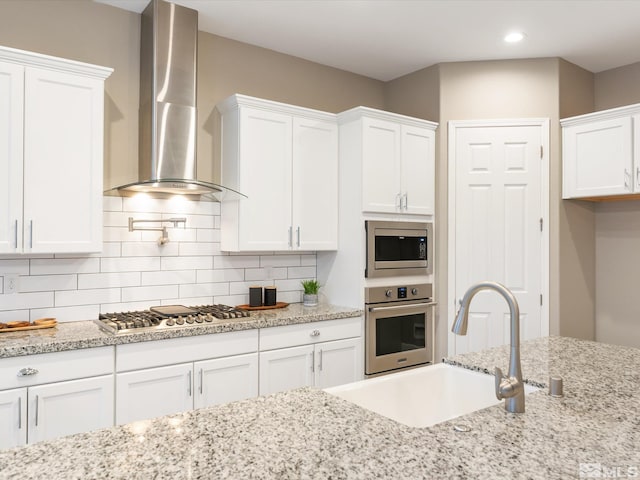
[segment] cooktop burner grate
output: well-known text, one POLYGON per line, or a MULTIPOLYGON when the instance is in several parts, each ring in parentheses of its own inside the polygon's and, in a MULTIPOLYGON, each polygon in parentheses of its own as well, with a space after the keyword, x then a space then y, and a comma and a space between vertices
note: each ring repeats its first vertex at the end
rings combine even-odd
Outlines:
POLYGON ((102 330, 112 334, 121 334, 136 331, 154 330, 195 326, 205 324, 209 324, 217 320, 250 317, 250 312, 225 305, 204 305, 192 307, 187 307, 180 305, 165 306, 153 307, 149 310, 99 314, 99 319, 95 321, 102 330))

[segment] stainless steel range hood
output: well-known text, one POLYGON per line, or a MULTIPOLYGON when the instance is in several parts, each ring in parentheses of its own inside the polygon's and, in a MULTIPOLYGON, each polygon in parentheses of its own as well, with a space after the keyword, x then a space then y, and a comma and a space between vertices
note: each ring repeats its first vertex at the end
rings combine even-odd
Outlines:
POLYGON ((212 183, 198 181, 196 176, 197 124, 196 106, 198 11, 161 0, 152 0, 144 10, 141 18, 140 75, 139 140, 139 181, 115 188, 120 195, 127 195, 137 192, 201 195, 214 200, 220 200, 222 195, 229 193, 241 195, 237 192, 212 183))

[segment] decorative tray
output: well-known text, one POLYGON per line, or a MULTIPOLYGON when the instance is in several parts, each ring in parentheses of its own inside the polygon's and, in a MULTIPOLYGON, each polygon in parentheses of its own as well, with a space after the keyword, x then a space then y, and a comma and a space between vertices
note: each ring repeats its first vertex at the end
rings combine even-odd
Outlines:
POLYGON ((236 308, 244 310, 251 310, 249 311, 258 310, 262 310, 275 309, 287 307, 290 304, 283 302, 277 302, 276 305, 268 306, 257 306, 253 307, 247 304, 239 305, 236 306, 236 308))
POLYGON ((30 330, 51 328, 56 326, 57 322, 55 318, 44 318, 42 319, 36 320, 33 322, 16 322, 0 323, 0 333, 6 333, 20 331, 30 330), (15 324, 15 326, 11 326, 11 324, 15 324))

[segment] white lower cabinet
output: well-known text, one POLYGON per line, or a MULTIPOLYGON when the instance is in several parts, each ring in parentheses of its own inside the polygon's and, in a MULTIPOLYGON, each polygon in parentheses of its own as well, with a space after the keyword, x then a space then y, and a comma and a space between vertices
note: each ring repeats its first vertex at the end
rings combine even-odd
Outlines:
POLYGON ((343 319, 271 328, 261 330, 260 353, 260 396, 306 386, 313 386, 324 388, 352 382, 363 379, 363 357, 362 318, 343 319))
POLYGON ((0 449, 29 444, 58 437, 112 426, 114 422, 114 406, 113 347, 96 348, 0 359, 0 385, 7 390, 0 390, 0 449))
POLYGON ((251 330, 122 345, 116 347, 116 424, 122 424, 257 396, 258 392, 258 330, 251 330))
POLYGON ((106 375, 100 377, 76 380, 32 387, 28 388, 28 439, 29 443, 48 440, 67 435, 95 430, 113 425, 113 395, 114 391, 113 380, 113 375, 106 375))
POLYGON ((26 417, 27 411, 26 406, 27 392, 27 388, 21 388, 5 391, 0 391, 0 433, 0 450, 17 446, 25 445, 27 441, 27 424, 26 417))

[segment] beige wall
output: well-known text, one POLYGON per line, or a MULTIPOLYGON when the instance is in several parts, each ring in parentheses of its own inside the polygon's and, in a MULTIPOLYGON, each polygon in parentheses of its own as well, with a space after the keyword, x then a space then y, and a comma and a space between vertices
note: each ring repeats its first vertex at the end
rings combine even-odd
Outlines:
MULTIPOLYGON (((563 108, 567 111, 584 109, 583 97, 588 97, 587 103, 592 102, 592 87, 588 73, 557 58, 540 59, 447 63, 419 71, 391 82, 387 87, 387 108, 400 113, 408 114, 440 122, 438 137, 439 150, 436 167, 436 199, 437 294, 440 302, 436 322, 436 359, 446 354, 448 329, 452 319, 447 319, 447 311, 448 199, 447 123, 451 120, 474 120, 508 118, 549 118, 551 127, 550 136, 550 286, 550 329, 553 334, 563 332, 592 339, 592 334, 580 330, 564 319, 560 314, 568 304, 574 306, 583 295, 592 295, 593 291, 584 286, 572 289, 571 277, 579 267, 570 262, 561 266, 560 259, 561 246, 567 243, 560 233, 566 231, 567 215, 561 213, 561 165, 559 117, 561 109, 560 90, 568 84, 559 82, 562 75, 567 82, 575 82, 576 88, 568 95, 563 108), (411 91, 417 91, 438 99, 439 108, 410 101, 411 91), (434 112, 439 113, 439 118, 433 117, 434 112), (560 291, 565 292, 567 297, 561 296, 560 291), (434 89, 440 90, 434 97, 434 89)), ((577 308, 571 318, 593 318, 593 303, 577 308)))
MULTIPOLYGON (((115 70, 105 85, 105 139, 104 186, 108 188, 136 180, 138 167, 139 22, 141 16, 121 9, 84 0, 18 0, 2 2, 0 14, 0 44, 13 47, 111 67, 115 70)), ((214 107, 217 102, 236 92, 332 112, 340 111, 359 105, 384 108, 384 86, 382 82, 272 51, 201 32, 199 36, 198 115, 200 127, 198 141, 198 177, 203 180, 218 178, 214 162, 216 122, 214 107)))
MULTIPOLYGON (((638 272, 640 265, 640 201, 624 201, 595 204, 595 241, 594 256, 596 260, 596 313, 595 331, 596 341, 640 347, 640 305, 637 301, 638 272)), ((595 74, 595 110, 601 110, 640 102, 640 62, 595 74)))
POLYGON ((11 47, 112 67, 115 71, 105 83, 105 186, 111 186, 131 181, 137 177, 138 98, 139 68, 139 15, 120 9, 87 1, 21 0, 17 1, 3 1, 0 10, 0 44, 11 47))
POLYGON ((622 106, 636 103, 640 103, 640 62, 628 65, 595 74, 595 101, 594 110, 600 110, 622 106))

